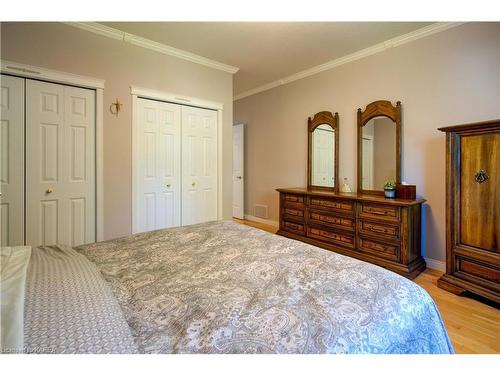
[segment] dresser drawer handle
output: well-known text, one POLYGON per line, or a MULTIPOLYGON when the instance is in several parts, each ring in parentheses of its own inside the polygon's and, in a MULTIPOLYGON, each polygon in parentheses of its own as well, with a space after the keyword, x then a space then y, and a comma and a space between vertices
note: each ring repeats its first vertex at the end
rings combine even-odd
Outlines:
POLYGON ((388 213, 387 211, 379 212, 381 211, 371 210, 370 208, 369 212, 374 214, 377 215, 387 215, 388 213))
POLYGON ((371 231, 379 233, 386 233, 388 232, 387 228, 380 229, 376 227, 370 225, 369 227, 368 225, 368 229, 371 231))

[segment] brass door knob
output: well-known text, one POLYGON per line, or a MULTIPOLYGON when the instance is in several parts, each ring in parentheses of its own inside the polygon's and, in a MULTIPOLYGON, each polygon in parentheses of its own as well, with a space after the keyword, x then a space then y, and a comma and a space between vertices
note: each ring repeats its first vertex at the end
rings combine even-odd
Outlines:
POLYGON ((53 192, 53 189, 52 188, 48 188, 46 191, 46 194, 49 194, 53 192))

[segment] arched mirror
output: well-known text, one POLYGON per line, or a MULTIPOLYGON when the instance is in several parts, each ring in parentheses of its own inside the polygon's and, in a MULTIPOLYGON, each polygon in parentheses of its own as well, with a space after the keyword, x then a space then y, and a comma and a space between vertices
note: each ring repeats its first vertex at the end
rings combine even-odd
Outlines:
POLYGON ((365 110, 358 109, 357 117, 358 127, 358 192, 369 194, 383 194, 385 181, 395 181, 398 185, 401 181, 401 103, 398 101, 394 107, 390 101, 384 100, 378 100, 367 105, 365 110))
POLYGON ((315 114, 313 118, 308 117, 308 188, 330 190, 337 192, 339 184, 338 177, 339 129, 339 118, 338 113, 333 114, 328 111, 323 111, 315 114))

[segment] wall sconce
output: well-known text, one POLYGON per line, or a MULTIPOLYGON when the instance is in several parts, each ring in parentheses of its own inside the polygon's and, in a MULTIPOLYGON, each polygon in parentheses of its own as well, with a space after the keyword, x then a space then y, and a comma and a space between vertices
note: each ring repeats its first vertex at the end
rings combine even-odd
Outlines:
POLYGON ((119 111, 120 111, 123 104, 118 101, 118 99, 116 99, 116 101, 111 104, 110 107, 110 112, 116 116, 117 118, 118 116, 119 111))

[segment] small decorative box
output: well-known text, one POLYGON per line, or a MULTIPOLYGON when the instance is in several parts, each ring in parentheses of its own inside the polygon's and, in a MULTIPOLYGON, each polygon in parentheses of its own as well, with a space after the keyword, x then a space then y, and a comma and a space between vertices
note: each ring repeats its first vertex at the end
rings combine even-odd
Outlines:
POLYGON ((415 200, 416 198, 416 185, 397 184, 396 189, 396 196, 398 199, 402 199, 415 200))

